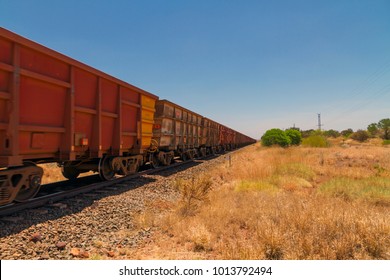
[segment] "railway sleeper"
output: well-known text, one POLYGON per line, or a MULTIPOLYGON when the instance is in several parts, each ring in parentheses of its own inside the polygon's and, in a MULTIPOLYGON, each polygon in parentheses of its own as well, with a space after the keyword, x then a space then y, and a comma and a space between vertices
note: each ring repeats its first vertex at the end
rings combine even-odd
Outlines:
POLYGON ((43 169, 30 162, 25 162, 24 166, 7 168, 9 169, 0 170, 0 205, 5 205, 13 202, 14 201, 19 202, 23 202, 34 197, 38 192, 40 188, 41 184, 41 180, 43 175, 43 169))

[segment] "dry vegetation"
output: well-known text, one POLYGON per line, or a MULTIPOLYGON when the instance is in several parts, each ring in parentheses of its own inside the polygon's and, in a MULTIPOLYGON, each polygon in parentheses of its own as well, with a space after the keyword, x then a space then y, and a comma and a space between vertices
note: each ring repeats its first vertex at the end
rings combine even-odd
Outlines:
MULTIPOLYGON (((44 174, 42 178, 42 184, 47 184, 60 181, 67 180, 62 174, 61 172, 61 168, 56 165, 58 164, 54 163, 49 163, 45 164, 39 164, 39 166, 43 168, 44 174)), ((79 175, 79 177, 88 176, 94 174, 93 172, 87 172, 79 175)))
POLYGON ((152 227, 157 229, 153 242, 125 257, 130 258, 157 259, 390 259, 390 149, 381 146, 369 145, 351 145, 344 143, 337 143, 330 148, 314 148, 294 147, 285 149, 281 148, 263 148, 257 144, 238 151, 232 155, 232 165, 227 161, 215 169, 190 180, 179 180, 174 183, 183 196, 177 205, 166 206, 167 214, 164 218, 156 218, 150 213, 144 213, 138 218, 142 227, 152 227))

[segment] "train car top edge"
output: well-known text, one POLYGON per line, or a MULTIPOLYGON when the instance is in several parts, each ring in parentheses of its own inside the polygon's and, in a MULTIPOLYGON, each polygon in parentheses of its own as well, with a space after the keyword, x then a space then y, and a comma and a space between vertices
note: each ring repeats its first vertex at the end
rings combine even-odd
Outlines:
POLYGON ((34 41, 22 36, 0 26, 0 36, 6 39, 19 44, 35 50, 51 57, 59 59, 72 65, 85 70, 89 72, 107 79, 113 81, 118 84, 132 89, 138 92, 146 95, 151 97, 155 99, 159 99, 158 96, 124 81, 84 63, 52 49, 34 41))
POLYGON ((188 112, 192 114, 196 115, 203 118, 204 116, 201 114, 195 112, 190 109, 189 109, 177 104, 177 103, 171 101, 166 99, 159 99, 159 102, 167 103, 174 106, 175 107, 188 112))

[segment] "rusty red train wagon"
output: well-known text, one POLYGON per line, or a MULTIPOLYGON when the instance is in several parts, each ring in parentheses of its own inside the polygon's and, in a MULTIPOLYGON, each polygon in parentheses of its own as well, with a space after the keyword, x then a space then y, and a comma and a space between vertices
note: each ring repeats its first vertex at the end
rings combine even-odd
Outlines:
POLYGON ((256 140, 250 137, 236 131, 235 142, 238 148, 239 147, 243 147, 243 146, 252 144, 256 143, 256 140))
POLYGON ((220 132, 219 130, 220 136, 220 145, 222 150, 227 151, 225 150, 230 150, 234 148, 235 131, 225 126, 221 125, 220 126, 220 132))
POLYGON ((102 177, 110 178, 115 173, 126 174, 135 170, 144 160, 142 154, 150 145, 154 120, 155 102, 158 98, 154 95, 75 60, 0 27, 0 205, 13 200, 23 201, 32 196, 39 187, 42 170, 33 163, 54 161, 62 164, 64 177, 75 178, 79 173, 91 170, 98 171, 102 177))
POLYGON ((202 150, 202 116, 196 113, 167 100, 158 100, 156 103, 155 122, 153 130, 153 139, 156 151, 155 155, 151 155, 155 158, 150 160, 155 166, 161 163, 164 165, 168 165, 173 158, 177 156, 184 160, 193 158, 198 155, 205 155, 206 149, 202 150))
POLYGON ((220 124, 208 118, 203 117, 203 125, 202 140, 206 148, 207 152, 207 154, 214 154, 219 151, 217 151, 220 144, 220 134, 219 132, 220 128, 220 124))

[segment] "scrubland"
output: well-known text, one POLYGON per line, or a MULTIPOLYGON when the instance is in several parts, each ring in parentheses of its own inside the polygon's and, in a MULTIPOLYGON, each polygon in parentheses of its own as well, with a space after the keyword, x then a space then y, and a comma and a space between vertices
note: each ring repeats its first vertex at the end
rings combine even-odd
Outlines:
POLYGON ((137 218, 141 227, 151 227, 156 229, 152 242, 132 253, 131 258, 150 259, 324 259, 328 260, 345 259, 390 259, 390 148, 373 144, 333 143, 332 147, 324 148, 291 147, 287 148, 265 148, 257 144, 242 149, 231 154, 231 161, 227 160, 215 168, 188 180, 175 180, 174 185, 181 194, 179 201, 166 207, 163 217, 150 213, 143 213, 137 218))

